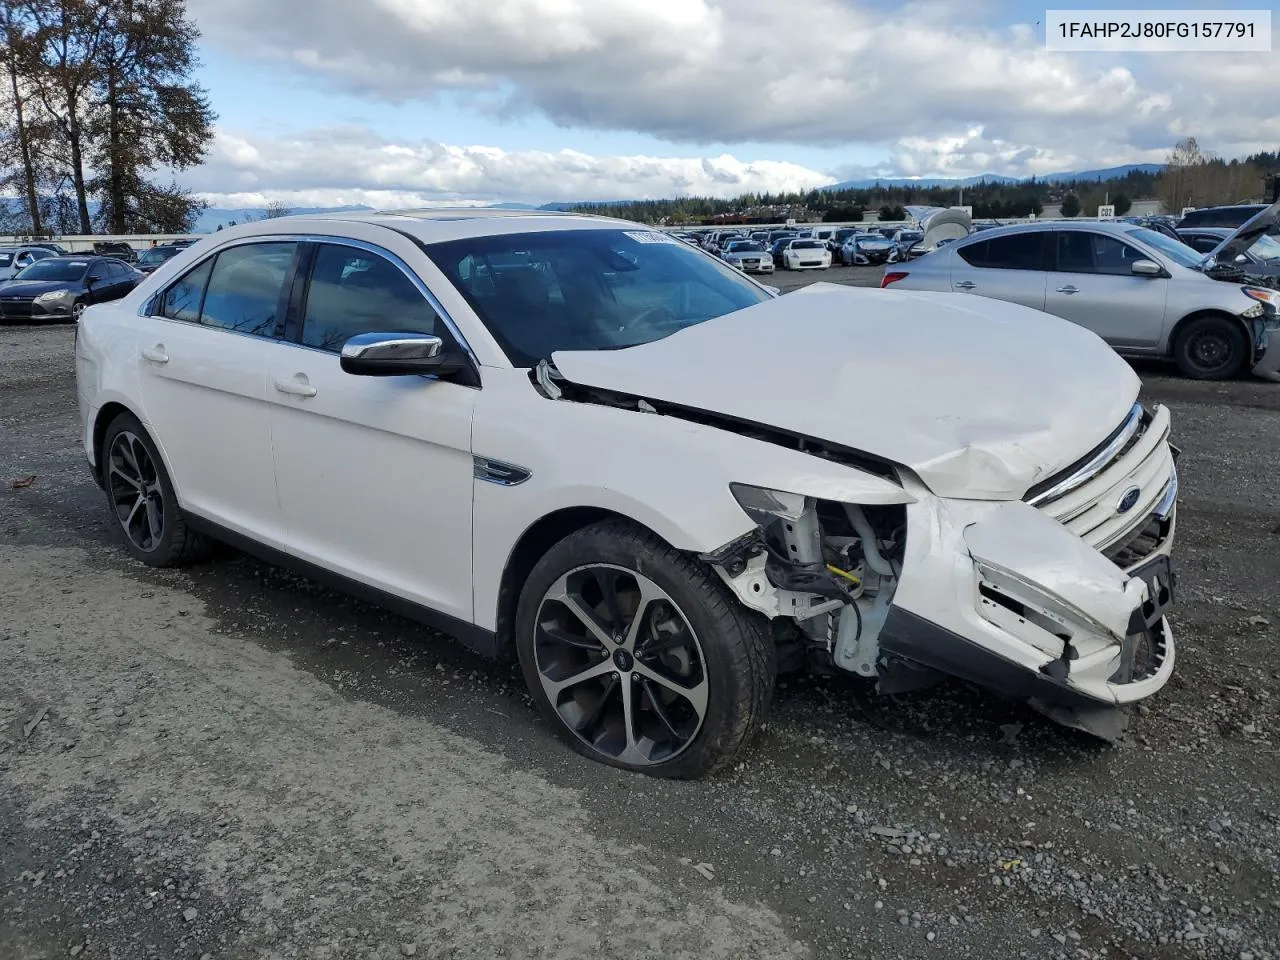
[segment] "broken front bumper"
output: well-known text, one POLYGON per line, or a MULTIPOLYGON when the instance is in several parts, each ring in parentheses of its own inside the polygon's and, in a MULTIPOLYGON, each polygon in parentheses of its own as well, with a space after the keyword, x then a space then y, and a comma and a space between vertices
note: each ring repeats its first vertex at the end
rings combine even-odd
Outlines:
POLYGON ((1031 702, 1060 721, 1110 738, 1124 729, 1115 708, 1153 695, 1169 680, 1175 661, 1174 640, 1165 616, 1176 586, 1168 557, 1173 542, 1174 506, 1169 504, 1163 535, 1142 562, 1125 571, 1046 513, 1020 501, 989 504, 924 498, 908 507, 907 551, 897 592, 879 639, 879 650, 1031 702))

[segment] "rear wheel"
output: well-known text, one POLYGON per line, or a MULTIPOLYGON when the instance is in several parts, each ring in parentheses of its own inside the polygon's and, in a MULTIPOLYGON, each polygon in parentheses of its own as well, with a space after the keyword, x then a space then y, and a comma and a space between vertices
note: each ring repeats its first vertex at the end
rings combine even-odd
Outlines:
POLYGON ((1174 359, 1183 375, 1194 379, 1211 380, 1230 379, 1240 374, 1248 359, 1248 344, 1244 331, 1238 322, 1226 316, 1201 316, 1190 321, 1179 331, 1173 347, 1174 359))
POLYGON ((526 682, 543 715, 575 750, 590 758, 622 768, 665 777, 699 777, 732 761, 758 730, 771 700, 776 667, 772 640, 765 621, 741 607, 706 566, 678 552, 644 530, 623 521, 604 521, 576 532, 553 546, 534 568, 523 589, 517 609, 516 644, 526 682))
POLYGON ((123 537, 126 550, 138 560, 156 567, 177 566, 193 562, 207 554, 208 540, 188 528, 175 496, 172 484, 156 447, 138 419, 130 414, 120 414, 108 427, 103 439, 100 467, 112 522, 123 537))

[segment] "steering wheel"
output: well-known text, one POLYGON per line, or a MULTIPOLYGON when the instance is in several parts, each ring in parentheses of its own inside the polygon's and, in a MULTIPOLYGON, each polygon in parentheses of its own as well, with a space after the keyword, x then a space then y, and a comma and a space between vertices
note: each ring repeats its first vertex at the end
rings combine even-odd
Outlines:
POLYGON ((628 327, 635 328, 640 328, 647 325, 657 328, 678 325, 680 320, 673 310, 665 304, 659 304, 631 318, 628 327))

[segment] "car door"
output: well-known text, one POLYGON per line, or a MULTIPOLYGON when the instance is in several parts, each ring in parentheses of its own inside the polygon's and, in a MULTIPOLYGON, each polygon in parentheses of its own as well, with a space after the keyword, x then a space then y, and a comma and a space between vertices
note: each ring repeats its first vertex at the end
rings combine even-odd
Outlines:
POLYGON ((1116 348, 1141 351, 1154 349, 1160 344, 1164 326, 1169 278, 1133 275, 1131 267, 1135 260, 1155 260, 1152 256, 1112 235, 1087 229, 1061 229, 1053 231, 1056 269, 1051 276, 1045 307, 1046 311, 1090 329, 1116 348))
POLYGON ((1008 301, 1041 310, 1045 308, 1047 277, 1046 266, 1047 230, 1025 230, 981 239, 956 248, 952 260, 950 281, 952 290, 1008 301))
POLYGON ((176 279, 147 304, 138 337, 140 382, 144 404, 143 417, 166 458, 183 508, 227 528, 271 545, 279 545, 281 524, 270 438, 270 410, 266 395, 266 362, 281 322, 297 244, 293 241, 258 239, 227 244, 176 279))
POLYGON ((351 375, 341 370, 339 352, 347 338, 366 332, 409 332, 433 334, 454 342, 419 277, 391 251, 355 241, 328 239, 309 248, 300 272, 293 309, 299 323, 289 342, 274 345, 267 375, 267 391, 272 404, 271 432, 278 489, 289 551, 327 569, 467 621, 472 617, 471 515, 474 468, 470 445, 476 387, 440 378, 417 375, 380 377, 351 375))
POLYGON ((105 261, 93 272, 101 272, 104 278, 97 290, 97 302, 105 302, 118 299, 126 293, 124 265, 109 261, 105 261))

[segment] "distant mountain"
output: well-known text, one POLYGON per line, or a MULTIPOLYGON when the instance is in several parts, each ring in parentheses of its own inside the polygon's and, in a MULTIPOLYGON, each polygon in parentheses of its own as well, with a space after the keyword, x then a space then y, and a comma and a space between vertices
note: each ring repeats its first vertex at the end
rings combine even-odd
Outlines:
POLYGON ((1131 173, 1157 174, 1164 169, 1165 164, 1149 163, 1142 164, 1130 164, 1094 170, 1051 174, 1037 178, 1043 182, 1095 181, 1123 178, 1131 173))
POLYGON ((847 190, 863 190, 878 187, 919 187, 917 188, 971 186, 983 183, 1002 184, 1010 184, 1020 182, 1018 178, 994 174, 983 174, 964 178, 870 178, 840 182, 823 188, 830 191, 847 190))
MULTIPOLYGON (((843 190, 863 190, 878 187, 914 187, 925 188, 938 187, 949 188, 968 187, 984 183, 993 184, 1014 184, 1030 181, 1032 177, 1018 178, 990 173, 961 178, 869 178, 839 182, 823 189, 832 191, 843 190)), ((1097 181, 1123 177, 1132 172, 1157 173, 1163 169, 1163 164, 1146 163, 1142 164, 1131 164, 1095 170, 1061 172, 1036 177, 1037 182, 1050 183, 1077 181, 1097 181)))

